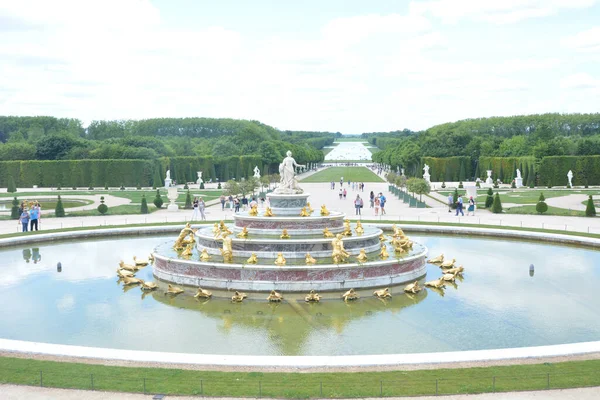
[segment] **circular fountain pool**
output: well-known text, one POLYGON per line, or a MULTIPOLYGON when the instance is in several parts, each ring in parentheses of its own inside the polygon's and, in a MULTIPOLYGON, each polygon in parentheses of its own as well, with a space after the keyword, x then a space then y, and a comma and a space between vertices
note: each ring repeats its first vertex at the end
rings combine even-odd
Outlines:
MULTIPOLYGON (((137 286, 123 288, 117 281, 115 270, 120 259, 130 261, 133 255, 146 255, 163 243, 172 243, 174 235, 134 238, 115 238, 52 243, 1 249, 0 286, 3 305, 0 309, 0 338, 62 344, 123 349, 213 354, 258 355, 352 355, 414 353, 505 348, 591 341, 600 337, 600 322, 596 308, 600 298, 597 288, 600 281, 600 251, 542 243, 436 235, 408 234, 413 240, 426 246, 431 257, 443 253, 465 267, 464 278, 442 291, 427 289, 414 296, 404 294, 401 287, 392 288, 393 299, 382 301, 372 296, 372 290, 360 292, 361 299, 345 304, 336 292, 330 293, 319 304, 305 304, 300 294, 285 294, 285 302, 278 304, 266 303, 266 293, 253 293, 245 303, 235 304, 221 297, 202 301, 194 299, 195 288, 187 288, 184 294, 174 297, 164 295, 165 283, 156 291, 144 295, 137 286), (534 275, 530 275, 529 264, 535 265, 534 275), (61 272, 56 271, 58 261, 62 266, 61 272)), ((436 279, 440 274, 438 266, 427 264, 427 276, 420 281, 436 279)), ((146 280, 153 280, 152 266, 140 270, 137 276, 146 280)))

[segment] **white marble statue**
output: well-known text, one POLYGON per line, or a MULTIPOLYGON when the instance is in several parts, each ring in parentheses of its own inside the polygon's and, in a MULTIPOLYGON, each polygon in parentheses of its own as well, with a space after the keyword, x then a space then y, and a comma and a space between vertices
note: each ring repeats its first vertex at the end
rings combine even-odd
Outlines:
POLYGON ((303 193, 303 191, 298 185, 295 174, 296 176, 295 168, 300 167, 304 167, 304 165, 297 164, 295 160, 292 156, 292 151, 287 151, 286 155, 287 155, 279 166, 280 178, 281 176, 279 187, 275 191, 275 193, 289 194, 298 193, 303 193))
POLYGON ((261 175, 260 177, 260 171, 258 167, 259 166, 255 166, 254 171, 253 169, 254 173, 254 178, 259 179, 260 179, 261 175))
POLYGON ((516 170, 517 178, 522 178, 521 173, 521 171, 517 168, 516 170))
POLYGON ((166 172, 166 179, 170 180, 171 179, 170 176, 170 171, 169 168, 166 172))
POLYGON ((486 170, 487 175, 486 184, 493 184, 492 173, 494 171, 490 170, 486 170))
POLYGON ((405 176, 405 169, 403 168, 401 168, 401 176, 405 176))
POLYGON ((430 167, 426 164, 425 163, 423 168, 424 172, 424 175, 429 175, 429 171, 430 167))
POLYGON ((569 170, 567 175, 568 179, 569 187, 572 187, 572 182, 573 174, 572 170, 569 170))
POLYGON ((197 179, 196 183, 200 185, 203 183, 202 174, 204 173, 201 171, 197 171, 197 175, 198 179, 197 179))

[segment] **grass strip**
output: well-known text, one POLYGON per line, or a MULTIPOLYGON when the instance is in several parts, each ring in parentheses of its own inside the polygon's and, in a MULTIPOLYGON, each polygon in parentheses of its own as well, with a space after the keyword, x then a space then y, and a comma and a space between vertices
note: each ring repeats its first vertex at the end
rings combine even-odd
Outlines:
POLYGON ((234 372, 182 370, 174 368, 124 367, 4 357, 0 357, 0 383, 4 383, 90 390, 188 395, 244 397, 297 398, 346 398, 407 396, 445 394, 462 394, 600 386, 600 360, 593 360, 504 366, 402 371, 290 373, 234 372))

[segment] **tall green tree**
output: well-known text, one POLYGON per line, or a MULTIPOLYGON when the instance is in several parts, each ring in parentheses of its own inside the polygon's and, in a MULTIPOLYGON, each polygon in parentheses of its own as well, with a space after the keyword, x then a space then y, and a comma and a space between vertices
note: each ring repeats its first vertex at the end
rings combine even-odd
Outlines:
POLYGON ((17 192, 17 189, 15 183, 14 178, 11 174, 8 179, 7 190, 8 193, 13 193, 17 192))
POLYGON ((145 195, 142 195, 141 202, 140 214, 147 214, 149 213, 147 201, 145 195))
POLYGON ((502 206, 499 194, 497 192, 494 197, 493 204, 491 209, 492 213, 502 213, 502 206))
POLYGON ((588 201, 586 206, 586 210, 585 213, 587 217, 595 217, 596 215, 596 211, 592 196, 593 195, 589 195, 588 201))
POLYGON ((55 207, 55 216, 58 217, 63 217, 65 216, 65 212, 61 198, 61 197, 59 194, 58 197, 57 203, 55 207))
POLYGON ((17 199, 17 197, 14 197, 12 201, 11 215, 11 219, 19 219, 20 215, 19 214, 19 203, 17 199))

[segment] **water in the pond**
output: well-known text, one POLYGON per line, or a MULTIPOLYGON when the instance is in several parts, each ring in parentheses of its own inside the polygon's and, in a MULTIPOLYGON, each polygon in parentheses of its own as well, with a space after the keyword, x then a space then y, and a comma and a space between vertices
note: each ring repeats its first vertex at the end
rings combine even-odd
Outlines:
MULTIPOLYGON (((450 236, 409 235, 411 239, 427 245, 431 257, 443 253, 465 267, 464 278, 442 291, 428 289, 414 296, 404 295, 401 287, 393 288, 393 298, 384 302, 372 296, 372 291, 362 292, 359 301, 346 304, 335 296, 318 304, 306 304, 297 297, 278 305, 265 302, 266 292, 251 297, 260 299, 237 304, 221 298, 200 301, 193 298, 195 288, 186 288, 186 293, 177 297, 164 296, 164 282, 157 291, 144 295, 138 286, 124 288, 117 280, 115 269, 120 259, 130 263, 133 255, 146 256, 155 246, 174 239, 174 235, 155 237, 131 238, 56 243, 0 250, 0 338, 89 346, 144 350, 215 354, 281 355, 339 355, 431 352, 532 346, 600 340, 600 290, 600 252, 587 249, 518 241, 509 241, 450 236), (534 265, 534 273, 530 274, 530 264, 534 265), (57 271, 59 261, 63 269, 57 271)), ((426 280, 437 279, 440 274, 438 266, 429 265, 426 280)), ((138 272, 137 276, 146 280, 153 280, 150 266, 138 272)))

